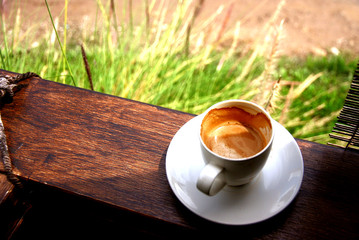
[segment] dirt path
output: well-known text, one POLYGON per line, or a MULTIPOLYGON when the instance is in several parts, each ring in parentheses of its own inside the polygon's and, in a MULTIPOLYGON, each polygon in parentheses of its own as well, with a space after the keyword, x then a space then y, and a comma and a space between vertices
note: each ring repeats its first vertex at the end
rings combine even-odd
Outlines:
MULTIPOLYGON (((359 55, 359 0, 287 0, 280 14, 280 19, 285 19, 284 28, 284 38, 281 46, 282 54, 291 55, 302 55, 311 54, 324 55, 330 52, 342 51, 349 52, 354 55, 359 55)), ((230 1, 206 0, 198 20, 206 18, 216 11, 223 2, 226 7, 232 6, 232 13, 229 21, 228 26, 234 27, 236 21, 241 20, 241 41, 250 44, 256 37, 259 30, 268 20, 275 10, 280 0, 242 0, 230 1)), ((91 24, 95 20, 97 7, 96 1, 84 0, 70 0, 69 4, 68 17, 69 25, 75 25, 80 26, 84 24, 84 20, 91 24)), ((38 19, 46 24, 50 24, 47 14, 46 7, 43 0, 26 0, 22 1, 14 0, 0 0, 4 2, 3 7, 7 12, 21 1, 22 12, 33 13, 29 14, 34 19, 38 19)), ((59 15, 64 7, 64 0, 48 0, 49 4, 54 16, 59 15)), ((140 15, 133 18, 139 19, 144 17, 144 0, 133 0, 133 12, 140 15)), ((115 1, 117 11, 119 14, 123 12, 123 8, 128 7, 128 0, 115 1)), ((169 9, 174 9, 175 2, 171 0, 166 0, 169 9)))

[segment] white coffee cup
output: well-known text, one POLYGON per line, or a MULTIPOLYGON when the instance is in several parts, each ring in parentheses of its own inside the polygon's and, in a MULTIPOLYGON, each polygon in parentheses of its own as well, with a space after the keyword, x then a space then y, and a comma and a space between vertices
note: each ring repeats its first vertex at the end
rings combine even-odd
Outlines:
POLYGON ((209 108, 204 114, 199 135, 203 157, 206 163, 205 167, 201 171, 197 183, 197 188, 204 193, 210 196, 217 194, 225 185, 234 186, 238 186, 249 183, 252 180, 259 174, 265 164, 270 152, 274 135, 271 117, 262 107, 254 103, 243 100, 227 100, 216 104, 209 108))

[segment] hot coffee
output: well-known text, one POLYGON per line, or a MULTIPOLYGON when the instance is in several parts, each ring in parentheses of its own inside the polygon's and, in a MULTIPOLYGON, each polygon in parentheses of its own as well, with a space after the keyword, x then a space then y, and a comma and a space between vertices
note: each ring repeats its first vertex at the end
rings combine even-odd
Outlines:
POLYGON ((264 149, 270 139, 270 135, 271 129, 267 129, 270 124, 269 119, 262 113, 252 114, 242 109, 235 107, 229 107, 227 108, 213 109, 208 112, 204 118, 201 127, 201 137, 205 145, 213 152, 223 157, 234 159, 246 158, 254 155, 264 149))

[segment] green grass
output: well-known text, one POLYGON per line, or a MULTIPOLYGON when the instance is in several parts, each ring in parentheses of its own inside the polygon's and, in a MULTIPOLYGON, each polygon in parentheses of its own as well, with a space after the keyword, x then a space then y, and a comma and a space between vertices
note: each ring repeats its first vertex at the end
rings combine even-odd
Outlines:
MULTIPOLYGON (((225 20, 221 23, 213 21, 219 13, 215 13, 204 22, 197 22, 195 8, 186 1, 178 5, 170 20, 164 21, 167 8, 153 9, 153 2, 146 4, 143 20, 139 25, 133 25, 133 18, 120 23, 115 15, 110 16, 111 8, 110 1, 105 5, 98 1, 98 14, 93 29, 84 29, 68 30, 58 23, 49 6, 48 30, 40 30, 35 26, 29 31, 21 30, 22 22, 18 14, 1 21, 2 33, 0 46, 1 54, 0 68, 16 72, 32 71, 40 74, 43 78, 84 88, 90 88, 81 53, 80 43, 84 45, 93 81, 94 90, 114 95, 188 112, 198 114, 216 102, 227 99, 238 98, 254 101, 264 106, 273 92, 270 111, 273 117, 284 125, 295 137, 307 139, 323 143, 329 141, 328 135, 343 104, 357 62, 353 57, 342 54, 338 56, 296 58, 276 56, 281 32, 281 24, 278 18, 279 7, 269 22, 263 26, 263 34, 251 48, 239 44, 239 24, 224 34, 225 20), (273 90, 273 84, 281 77, 280 89, 273 90), (230 45, 224 48, 220 45, 224 40, 231 41, 230 45), (271 42, 265 41, 265 36, 270 36, 271 42), (310 78, 318 73, 317 77, 310 78)), ((66 23, 67 2, 65 0, 64 23, 66 23)), ((228 11, 224 10, 225 19, 229 17, 228 11)))
POLYGON ((342 108, 357 64, 357 60, 344 54, 339 56, 317 57, 310 56, 305 59, 291 59, 283 58, 279 64, 278 72, 283 78, 295 81, 302 82, 304 78, 312 73, 322 73, 322 76, 309 85, 304 92, 293 101, 286 115, 288 119, 285 121, 285 125, 290 132, 296 137, 322 143, 333 142, 328 137, 336 121, 336 118, 342 108))

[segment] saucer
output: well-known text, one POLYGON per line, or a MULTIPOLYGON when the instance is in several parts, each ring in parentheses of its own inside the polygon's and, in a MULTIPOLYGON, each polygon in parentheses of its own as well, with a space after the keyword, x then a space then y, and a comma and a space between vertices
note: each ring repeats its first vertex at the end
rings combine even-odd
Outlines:
POLYGON ((282 126, 273 119, 274 138, 271 152, 267 161, 261 172, 254 180, 247 184, 242 186, 236 187, 225 186, 219 193, 214 196, 210 197, 199 191, 196 187, 196 182, 200 172, 205 165, 200 148, 199 133, 200 125, 203 114, 188 121, 174 136, 168 148, 166 159, 166 171, 169 184, 177 198, 190 210, 199 216, 211 221, 223 224, 234 225, 244 225, 259 222, 267 219, 277 214, 289 205, 299 191, 303 177, 304 167, 302 156, 299 148, 296 142, 290 133, 282 126))

